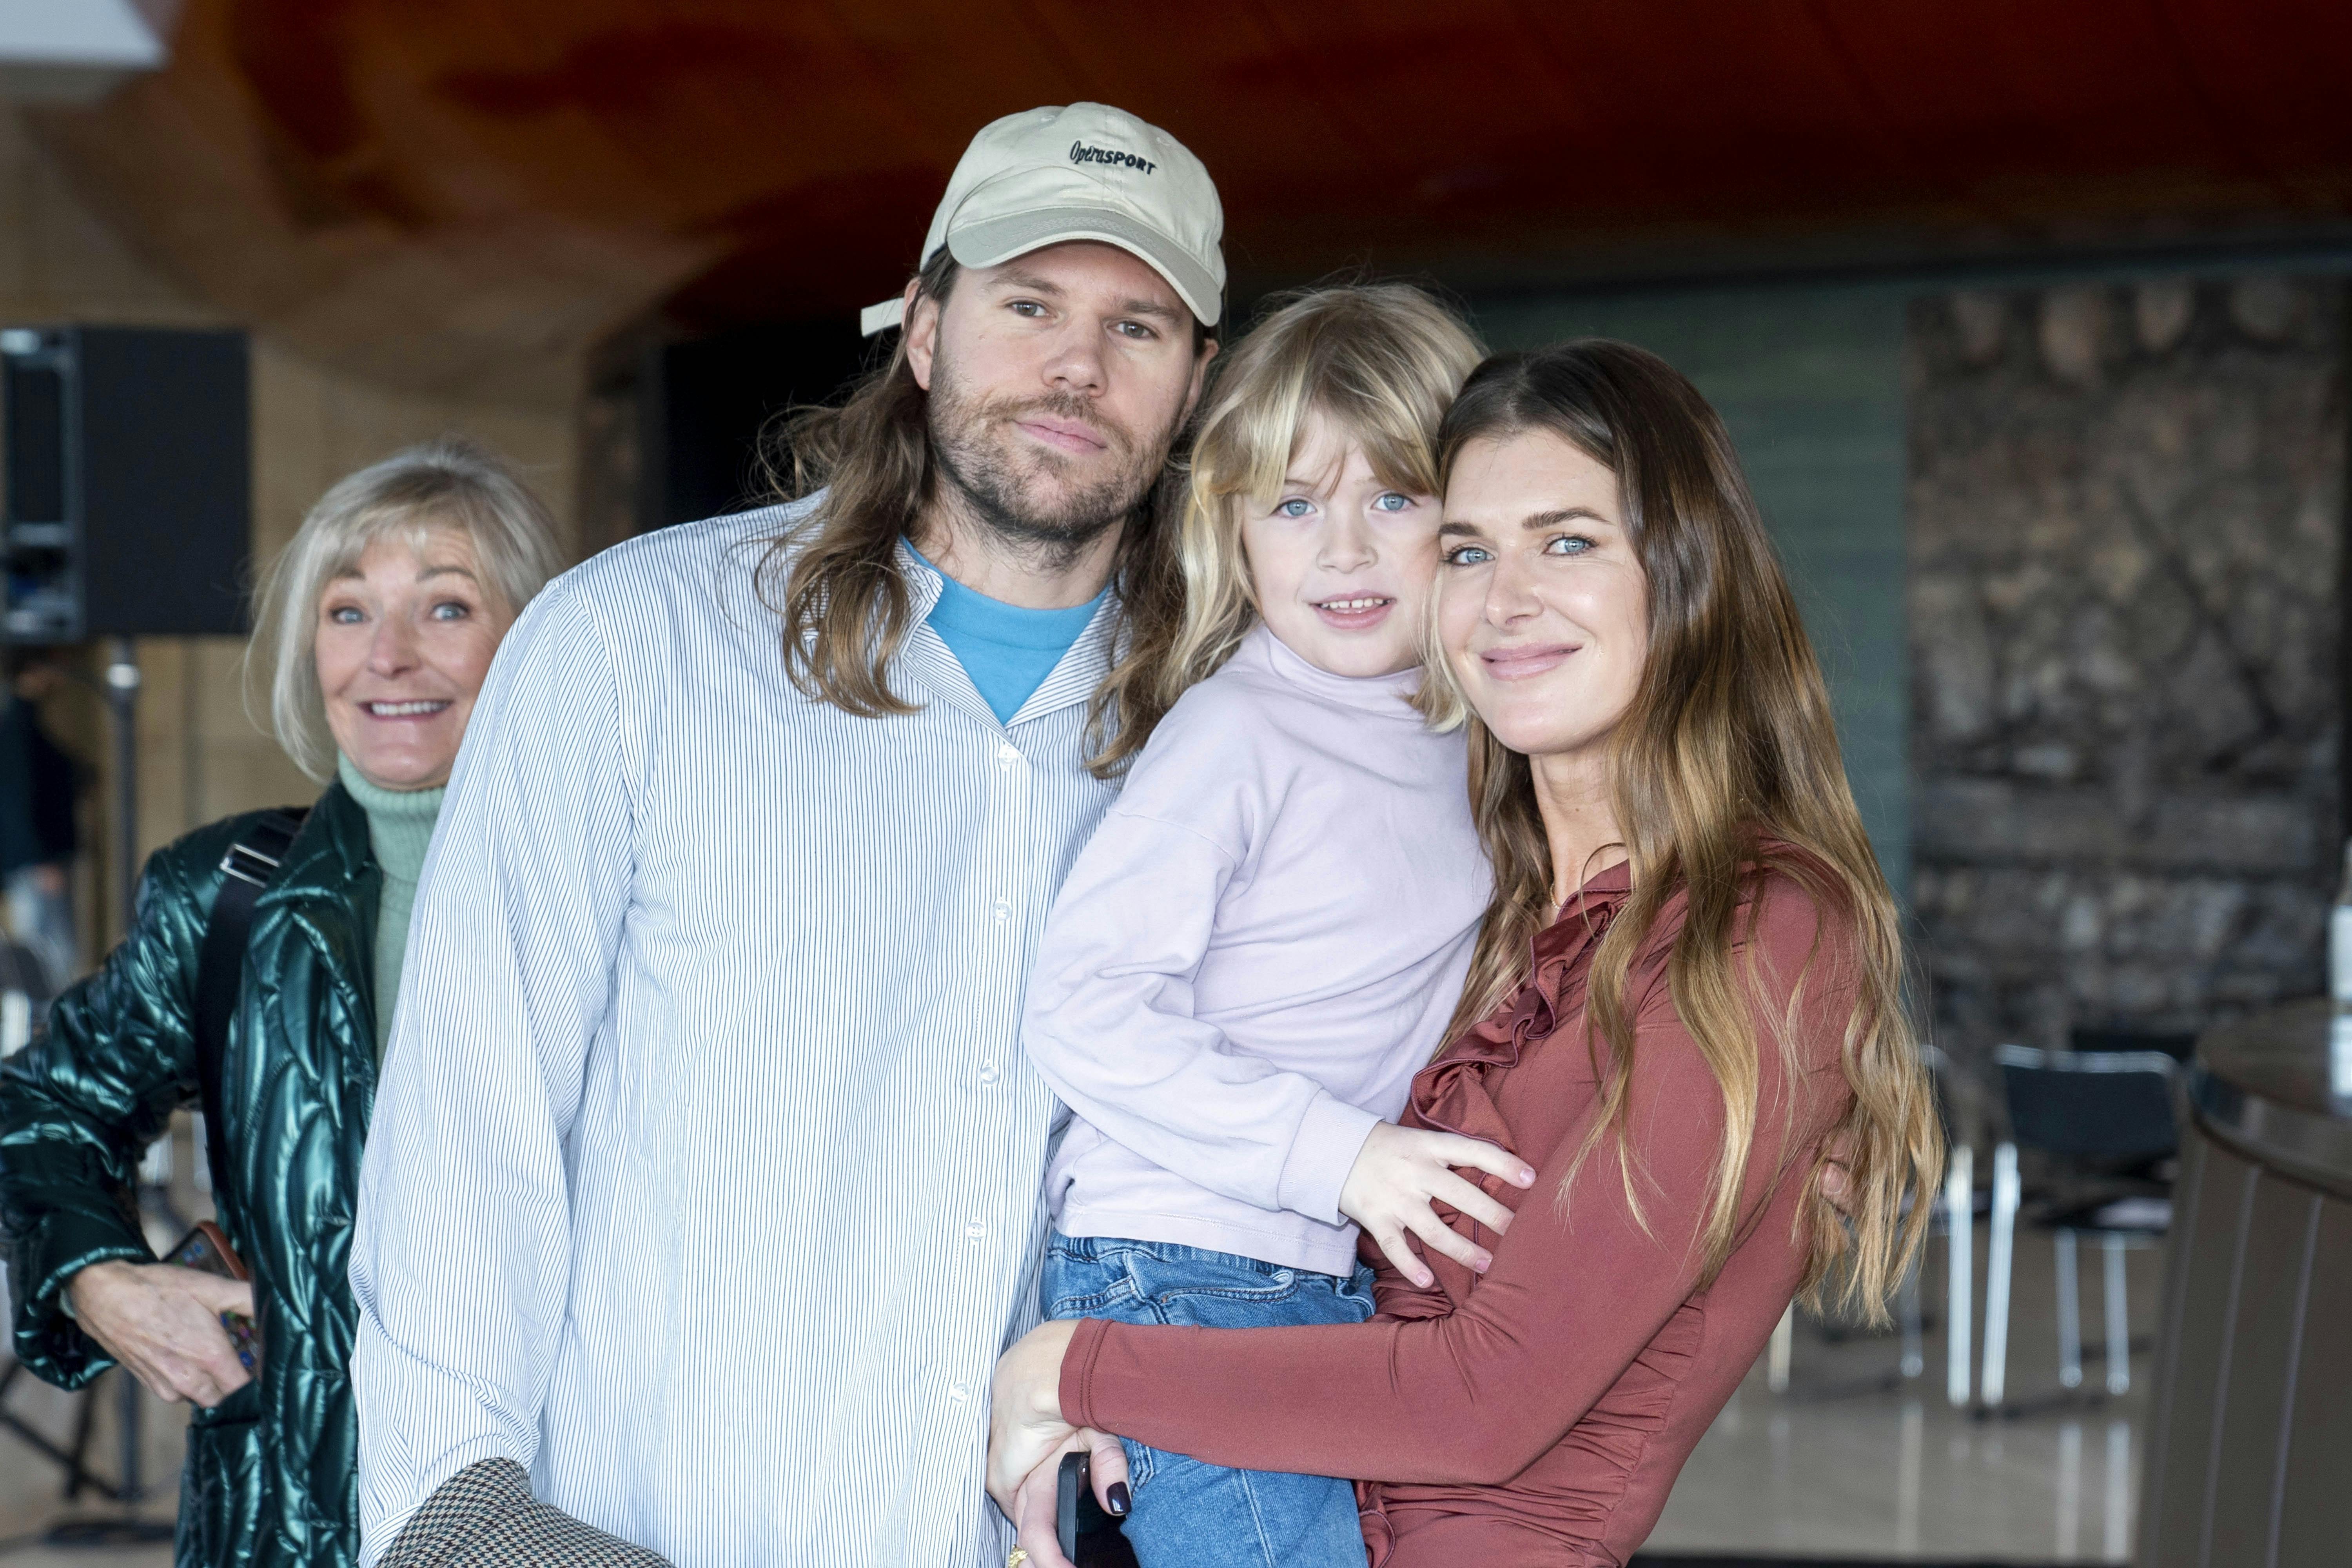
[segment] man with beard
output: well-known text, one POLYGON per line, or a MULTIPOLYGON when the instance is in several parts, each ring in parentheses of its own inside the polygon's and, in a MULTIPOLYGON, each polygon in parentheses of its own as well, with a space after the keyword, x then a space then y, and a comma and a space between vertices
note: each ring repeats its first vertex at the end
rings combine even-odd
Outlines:
POLYGON ((1114 110, 1087 103, 1015 115, 982 131, 954 174, 912 282, 867 325, 904 327, 886 369, 791 433, 800 500, 625 542, 549 587, 510 635, 478 702, 425 868, 365 1164, 352 1273, 362 1316, 353 1363, 367 1561, 652 1561, 644 1548, 680 1563, 992 1564, 1011 1542, 981 1489, 990 1371, 1000 1350, 1035 1319, 1039 1188, 1054 1108, 1017 1038, 1026 972, 1052 896, 1156 714, 1143 672, 1173 632, 1181 582, 1155 498, 1212 355, 1222 300, 1221 210, 1205 170, 1168 134, 1114 110))

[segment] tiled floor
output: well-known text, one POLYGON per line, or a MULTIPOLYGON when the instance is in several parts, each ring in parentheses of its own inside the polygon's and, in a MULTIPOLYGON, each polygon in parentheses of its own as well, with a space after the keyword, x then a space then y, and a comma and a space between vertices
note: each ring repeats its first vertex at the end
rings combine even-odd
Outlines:
MULTIPOLYGON (((1695 1452, 1650 1542, 1653 1551, 2052 1563, 2127 1563, 2135 1531, 2150 1354, 2134 1355, 2130 1394, 2059 1401, 2053 1250, 2047 1237, 2021 1237, 2015 1274, 2007 1392, 2027 1413, 1987 1420, 1953 1408, 1947 1400, 1944 1334, 1932 1329, 1926 1341, 1926 1374, 1894 1390, 1829 1398, 1823 1393, 1866 1382, 1896 1367, 1899 1346, 1885 1338, 1830 1344, 1801 1322, 1787 1394, 1772 1394, 1759 1365, 1695 1452)), ((2163 1255, 2156 1249, 2126 1253, 2127 1296, 2135 1343, 2153 1341, 2159 1299, 2163 1255)), ((2104 1389, 2105 1363, 2096 1358, 2104 1304, 2098 1255, 2085 1248, 2080 1269, 2087 1340, 2084 1389, 2104 1389)), ((1941 1264, 1928 1275, 1930 1310, 1940 1306, 1941 1264)), ((1980 1354, 1982 1273, 1973 1341, 1980 1354)), ((1981 1268, 1985 1237, 1979 1226, 1975 1255, 1981 1268)))
POLYGON ((1759 1382, 1728 1406, 1687 1469, 1650 1545, 1654 1551, 1727 1552, 2053 1563, 2128 1562, 2135 1519, 2138 1425, 2131 1406, 1981 1426, 1952 1412, 1938 1396, 1879 1396, 1832 1405, 1791 1404, 1766 1394, 1759 1382))
MULTIPOLYGON (((1944 1336, 1930 1329, 1926 1375, 1894 1391, 1830 1397, 1837 1387, 1874 1378, 1895 1366, 1899 1348, 1889 1338, 1830 1342, 1801 1325, 1787 1394, 1772 1394, 1759 1365, 1694 1454, 1650 1545, 1656 1552, 1914 1558, 2042 1563, 2127 1562, 2135 1522, 2148 1355, 2133 1358, 2134 1389, 2122 1399, 2072 1403, 2004 1419, 1980 1420, 1949 1407, 1944 1394, 1944 1336)), ((104 1514, 104 1505, 68 1508, 58 1501, 54 1471, 0 1433, 0 1568, 164 1568, 168 1549, 59 1551, 24 1543, 59 1517, 104 1514)), ((2053 1257, 2046 1238, 2029 1237, 2018 1256, 2009 1383, 2011 1396, 2032 1405, 2057 1392, 2053 1257)), ((139 1513, 169 1518, 182 1412, 145 1402, 147 1475, 161 1496, 139 1513)), ((2161 1269, 2159 1252, 2127 1255, 2134 1338, 2153 1335, 2161 1269)), ((9 1405, 60 1437, 71 1428, 67 1397, 21 1378, 9 1405)), ((2084 1254, 2082 1303, 2095 1348, 2103 1303, 2095 1254, 2084 1254)), ((104 1400, 96 1448, 106 1474, 114 1474, 113 1399, 104 1400)), ((1940 1266, 1928 1278, 1930 1303, 1941 1300, 1940 1266)), ((2104 1367, 2093 1355, 2085 1386, 2100 1386, 2104 1367)))

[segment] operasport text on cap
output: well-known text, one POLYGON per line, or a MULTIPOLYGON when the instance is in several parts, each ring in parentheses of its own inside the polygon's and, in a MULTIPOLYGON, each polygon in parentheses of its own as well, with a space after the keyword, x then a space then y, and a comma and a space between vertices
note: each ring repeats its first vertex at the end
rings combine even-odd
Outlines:
MULTIPOLYGON (((1225 277, 1221 247, 1223 215, 1215 187, 1201 161, 1167 132, 1114 107, 1084 102, 1035 109, 995 121, 976 134, 959 163, 931 223, 920 260, 926 267, 944 247, 963 268, 989 268, 1046 246, 1083 239, 1112 244, 1138 257, 1162 277, 1202 323, 1213 326, 1220 318, 1225 277)), ((866 308, 860 326, 866 336, 901 323, 903 295, 866 308)))

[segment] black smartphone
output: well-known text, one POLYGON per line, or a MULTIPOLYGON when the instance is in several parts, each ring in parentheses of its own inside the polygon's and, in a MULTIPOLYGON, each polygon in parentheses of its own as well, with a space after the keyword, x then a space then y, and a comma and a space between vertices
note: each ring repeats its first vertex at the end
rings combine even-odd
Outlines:
POLYGON ((1056 1537, 1062 1554, 1076 1568, 1137 1568, 1137 1559, 1123 1534, 1119 1521, 1101 1509, 1091 1485, 1090 1457, 1083 1452, 1065 1455, 1057 1471, 1056 1537))

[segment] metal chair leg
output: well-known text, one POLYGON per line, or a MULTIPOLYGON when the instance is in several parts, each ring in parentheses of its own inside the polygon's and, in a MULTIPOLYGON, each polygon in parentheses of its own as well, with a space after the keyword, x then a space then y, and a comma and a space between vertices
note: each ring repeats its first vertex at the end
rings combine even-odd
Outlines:
POLYGON ((2080 1387, 2083 1379, 2076 1245, 2075 1232, 2063 1228, 2054 1231, 2060 1370, 2060 1383, 2069 1390, 2080 1387))
POLYGON ((1793 1332, 1793 1302, 1785 1310, 1774 1330, 1769 1343, 1767 1374, 1769 1390, 1775 1394, 1785 1393, 1790 1384, 1793 1332))
POLYGON ((76 1434, 70 1447, 61 1447, 6 1407, 7 1394, 26 1369, 11 1358, 0 1376, 0 1430, 9 1433, 63 1469, 65 1479, 61 1496, 68 1500, 75 1500, 85 1487, 110 1499, 117 1495, 113 1489, 89 1470, 86 1460, 94 1426, 95 1392, 86 1387, 74 1396, 79 1407, 76 1434))
POLYGON ((1969 1404, 1972 1319, 1973 1315, 1972 1225, 1973 1197, 1972 1149, 1961 1143, 1952 1149, 1945 1194, 1949 1253, 1948 1292, 1948 1400, 1954 1408, 1964 1408, 1969 1404))
POLYGON ((1924 1372, 1924 1318, 1922 1303, 1922 1284, 1923 1260, 1916 1257, 1899 1289, 1897 1310, 1901 1327, 1902 1347, 1900 1368, 1902 1377, 1906 1380, 1918 1378, 1924 1372))
POLYGON ((1997 1408, 2003 1403, 2015 1218, 2020 1199, 2017 1147, 2011 1142, 2001 1142, 1994 1150, 1990 1237, 1988 1253, 1983 1360, 1979 1395, 1985 1406, 1997 1408))
POLYGON ((2125 1266, 2125 1237, 2111 1232, 2103 1237, 2105 1254, 2105 1301, 2107 1371, 2106 1387, 2110 1395, 2122 1395, 2129 1391, 2129 1327, 2125 1266))

